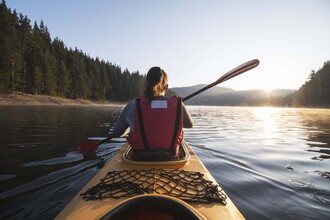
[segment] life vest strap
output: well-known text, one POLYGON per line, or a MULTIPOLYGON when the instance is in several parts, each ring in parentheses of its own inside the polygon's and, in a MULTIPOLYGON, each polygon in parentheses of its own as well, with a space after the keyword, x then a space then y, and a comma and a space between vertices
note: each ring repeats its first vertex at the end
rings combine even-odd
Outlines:
POLYGON ((174 149, 175 144, 177 139, 177 134, 179 129, 179 125, 181 116, 182 106, 182 98, 180 98, 182 97, 178 98, 177 108, 175 122, 174 131, 171 144, 171 148, 169 149, 174 149))
POLYGON ((141 104, 140 98, 137 98, 136 100, 136 104, 139 121, 139 125, 144 146, 145 149, 149 149, 149 146, 145 132, 143 120, 141 104))

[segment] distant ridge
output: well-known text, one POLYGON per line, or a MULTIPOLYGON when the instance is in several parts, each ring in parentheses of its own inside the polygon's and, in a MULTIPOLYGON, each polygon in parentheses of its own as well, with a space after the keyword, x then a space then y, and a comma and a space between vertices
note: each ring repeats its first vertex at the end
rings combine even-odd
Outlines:
MULTIPOLYGON (((186 101, 185 104, 190 105, 217 105, 242 106, 261 105, 265 105, 272 99, 285 96, 294 92, 296 90, 288 89, 275 89, 269 92, 261 89, 251 90, 235 90, 228 88, 216 86, 186 101)), ((197 85, 188 87, 177 87, 171 88, 171 91, 182 97, 184 97, 202 88, 207 85, 199 84, 201 85, 197 85)))
MULTIPOLYGON (((206 84, 198 84, 198 85, 186 87, 179 87, 171 88, 172 92, 173 91, 180 96, 184 97, 208 85, 206 84)), ((207 96, 211 95, 222 94, 236 91, 229 88, 215 86, 215 87, 212 88, 203 92, 204 93, 199 94, 199 96, 207 96)))

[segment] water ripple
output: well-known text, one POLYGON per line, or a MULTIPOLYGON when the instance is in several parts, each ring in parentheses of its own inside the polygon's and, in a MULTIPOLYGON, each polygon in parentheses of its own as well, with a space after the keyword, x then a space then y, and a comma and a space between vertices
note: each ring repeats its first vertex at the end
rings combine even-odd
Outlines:
POLYGON ((304 179, 291 179, 293 180, 289 180, 289 183, 296 187, 301 188, 314 188, 314 184, 309 181, 310 180, 304 179))
POLYGON ((330 180, 330 172, 315 170, 317 171, 313 171, 313 172, 318 174, 323 178, 329 180, 330 180))
POLYGON ((318 191, 314 193, 314 197, 323 204, 326 205, 328 205, 329 207, 330 203, 330 191, 326 191, 322 190, 323 191, 318 191))
POLYGON ((0 193, 0 200, 5 199, 7 199, 14 196, 18 196, 20 194, 25 194, 25 193, 39 190, 41 188, 47 187, 57 182, 67 178, 70 176, 75 175, 78 173, 82 172, 84 170, 92 168, 99 166, 97 165, 102 161, 98 160, 95 160, 91 161, 86 161, 72 167, 53 172, 47 175, 25 184, 9 190, 0 193))

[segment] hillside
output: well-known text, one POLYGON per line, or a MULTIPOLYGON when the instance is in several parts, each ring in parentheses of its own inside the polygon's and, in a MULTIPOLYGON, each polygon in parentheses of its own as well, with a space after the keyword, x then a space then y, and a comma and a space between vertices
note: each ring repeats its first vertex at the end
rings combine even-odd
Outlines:
MULTIPOLYGON (((274 98, 283 97, 294 92, 294 90, 286 89, 276 89, 269 92, 261 89, 257 90, 241 90, 239 91, 231 89, 216 86, 186 101, 185 104, 190 105, 228 105, 232 106, 251 105, 264 105, 268 104, 269 100, 274 98)), ((171 88, 171 90, 181 97, 184 97, 200 89, 206 85, 196 85, 198 86, 184 87, 179 87, 171 88)))
MULTIPOLYGON (((206 86, 206 84, 200 84, 198 85, 186 87, 178 87, 172 88, 170 89, 180 96, 184 97, 206 86)), ((204 93, 199 94, 199 96, 207 96, 221 94, 233 92, 236 91, 229 88, 227 88, 215 86, 215 87, 212 88, 203 92, 204 93)))

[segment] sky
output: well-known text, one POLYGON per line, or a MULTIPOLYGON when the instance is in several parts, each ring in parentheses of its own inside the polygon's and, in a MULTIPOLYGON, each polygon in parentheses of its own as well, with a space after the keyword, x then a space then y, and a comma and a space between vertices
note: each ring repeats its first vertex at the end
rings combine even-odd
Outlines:
POLYGON ((330 0, 167 0, 31 0, 6 0, 7 7, 29 17, 31 24, 42 21, 47 26, 53 40, 57 36, 69 48, 77 48, 91 57, 98 57, 103 60, 108 61, 132 72, 137 71, 144 75, 153 66, 160 66, 169 76, 169 87, 193 86, 199 84, 209 84, 215 81, 228 71, 245 62, 254 59, 260 59, 260 65, 254 69, 242 74, 219 85, 237 90, 258 89, 298 89, 307 79, 312 70, 316 71, 323 67, 324 62, 330 60, 330 0))

